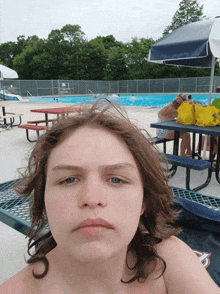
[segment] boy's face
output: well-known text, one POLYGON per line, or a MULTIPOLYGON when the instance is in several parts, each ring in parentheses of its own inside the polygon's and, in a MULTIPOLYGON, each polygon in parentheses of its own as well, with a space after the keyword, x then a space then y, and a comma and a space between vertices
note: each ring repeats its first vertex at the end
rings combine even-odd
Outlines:
POLYGON ((135 235, 139 223, 140 215, 144 212, 143 197, 143 186, 140 173, 133 157, 127 146, 123 141, 104 129, 100 128, 81 127, 74 132, 71 136, 66 139, 53 150, 48 161, 45 195, 45 205, 51 231, 58 247, 63 250, 76 259, 81 261, 102 260, 109 258, 120 252, 126 252, 128 245, 135 235), (97 222, 93 224, 93 219, 97 222), (84 227, 78 228, 83 224, 84 227))

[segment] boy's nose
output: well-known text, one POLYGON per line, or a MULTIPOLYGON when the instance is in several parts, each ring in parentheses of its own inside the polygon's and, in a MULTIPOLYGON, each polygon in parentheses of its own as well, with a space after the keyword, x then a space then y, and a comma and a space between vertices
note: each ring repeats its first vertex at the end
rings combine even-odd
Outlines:
POLYGON ((108 204, 107 203, 105 189, 103 188, 101 183, 96 182, 96 185, 93 181, 93 183, 88 183, 84 186, 80 199, 80 207, 85 207, 96 208, 97 206, 104 207, 108 204))

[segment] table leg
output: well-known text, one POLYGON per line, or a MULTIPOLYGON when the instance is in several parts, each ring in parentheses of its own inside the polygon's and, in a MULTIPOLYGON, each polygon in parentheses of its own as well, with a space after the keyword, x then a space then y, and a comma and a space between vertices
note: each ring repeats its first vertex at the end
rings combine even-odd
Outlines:
POLYGON ((210 138, 210 150, 209 157, 209 161, 213 162, 213 158, 214 148, 214 138, 212 135, 210 138))
MULTIPOLYGON (((210 142, 210 146, 209 161, 211 162, 211 166, 208 170, 208 175, 205 183, 193 189, 192 188, 192 191, 197 191, 202 189, 206 187, 207 187, 211 180, 212 174, 212 170, 213 156, 214 142, 214 138, 212 135, 210 142)), ((186 170, 186 188, 187 190, 191 190, 191 189, 190 188, 190 170, 188 167, 186 170)), ((201 152, 201 148, 202 136, 200 136, 199 139, 199 150, 197 151, 201 152)), ((202 158, 201 160, 203 160, 202 158)))
POLYGON ((198 159, 201 159, 201 155, 202 143, 202 134, 199 134, 199 140, 198 153, 199 157, 198 155, 198 159))
POLYGON ((179 138, 180 132, 179 131, 175 131, 174 136, 174 142, 173 153, 174 155, 178 155, 179 145, 179 138))
POLYGON ((49 114, 45 113, 45 119, 47 128, 48 126, 48 115, 49 114))
MULTIPOLYGON (((4 117, 6 115, 5 111, 5 107, 2 107, 2 112, 4 117)), ((5 118, 4 121, 4 125, 7 126, 7 122, 5 118)))
POLYGON ((193 143, 192 147, 193 145, 192 152, 192 158, 194 159, 195 156, 199 157, 198 158, 198 160, 202 160, 203 158, 201 157, 202 141, 202 134, 199 134, 199 142, 197 146, 198 150, 196 152, 195 148, 196 138, 196 133, 193 133, 193 143))
POLYGON ((193 137, 192 148, 192 157, 194 160, 195 152, 195 145, 196 133, 193 133, 193 137))
MULTIPOLYGON (((174 134, 174 138, 173 153, 174 155, 178 155, 179 145, 179 136, 180 132, 179 131, 175 131, 174 134)), ((172 165, 172 167, 168 170, 173 173, 169 174, 169 178, 172 178, 175 174, 177 170, 177 166, 176 165, 172 165)))
POLYGON ((216 169, 215 171, 216 175, 216 179, 220 185, 219 168, 220 170, 220 135, 218 138, 218 143, 217 154, 216 169))

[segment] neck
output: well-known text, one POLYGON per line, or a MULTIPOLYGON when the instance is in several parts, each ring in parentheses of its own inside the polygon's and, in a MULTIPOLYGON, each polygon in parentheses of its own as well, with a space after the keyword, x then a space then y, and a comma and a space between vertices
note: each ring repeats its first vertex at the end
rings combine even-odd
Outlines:
MULTIPOLYGON (((85 294, 94 293, 124 293, 125 289, 130 286, 128 284, 122 283, 121 280, 126 281, 130 280, 133 276, 131 271, 127 268, 126 261, 126 252, 118 254, 110 259, 97 261, 98 260, 90 261, 92 262, 83 263, 71 257, 59 252, 59 248, 55 248, 51 253, 52 253, 49 259, 51 271, 60 279, 60 283, 63 283, 69 289, 75 293, 87 293, 85 294)), ((134 264, 130 255, 128 260, 129 266, 134 264)))

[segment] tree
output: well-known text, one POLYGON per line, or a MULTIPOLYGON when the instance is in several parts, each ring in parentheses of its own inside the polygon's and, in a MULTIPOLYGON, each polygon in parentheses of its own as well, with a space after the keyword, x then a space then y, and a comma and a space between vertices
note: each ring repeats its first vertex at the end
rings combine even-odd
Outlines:
POLYGON ((124 80, 128 78, 128 67, 126 63, 125 50, 121 48, 114 47, 110 50, 108 50, 108 55, 107 59, 106 72, 105 80, 124 80))
POLYGON ((81 45, 81 51, 79 57, 78 55, 77 74, 78 79, 83 80, 104 80, 107 60, 107 54, 104 46, 101 40, 97 38, 93 39, 86 43, 81 45))
POLYGON ((13 69, 13 60, 15 56, 14 51, 15 45, 17 45, 13 42, 8 42, 0 45, 0 63, 12 69, 13 69))
POLYGON ((123 80, 127 78, 128 76, 128 71, 126 61, 125 53, 126 46, 121 42, 117 41, 113 35, 109 35, 104 37, 100 36, 99 35, 96 39, 99 43, 103 44, 105 51, 106 55, 106 59, 105 74, 104 79, 107 80, 123 80))
POLYGON ((61 30, 62 35, 63 34, 64 38, 62 51, 63 51, 65 55, 63 59, 62 67, 60 71, 60 79, 65 79, 65 77, 69 79, 75 79, 75 80, 79 79, 79 61, 82 55, 82 51, 86 42, 84 33, 79 25, 65 25, 61 30))
POLYGON ((25 49, 18 55, 13 59, 13 67, 17 72, 20 80, 21 79, 29 80, 32 79, 48 79, 52 78, 50 76, 46 76, 47 72, 48 72, 46 67, 50 57, 49 55, 44 56, 45 58, 42 57, 42 54, 46 54, 45 51, 45 41, 41 39, 40 40, 36 40, 36 42, 31 43, 25 47, 25 49))
POLYGON ((72 25, 68 24, 70 25, 65 25, 60 31, 63 35, 65 40, 67 40, 71 45, 72 46, 79 44, 83 42, 85 42, 84 36, 85 36, 84 32, 82 31, 80 26, 78 25, 72 25))
POLYGON ((151 78, 152 74, 152 68, 151 64, 147 62, 147 55, 151 47, 154 43, 154 39, 149 39, 141 38, 139 41, 137 38, 133 38, 132 42, 128 43, 127 46, 127 60, 129 75, 129 79, 142 79, 151 78))
POLYGON ((203 5, 199 6, 199 5, 196 0, 182 0, 179 4, 179 8, 175 13, 172 19, 172 23, 164 29, 163 36, 164 36, 178 28, 186 24, 203 20, 205 18, 206 18, 203 14, 203 5))
POLYGON ((25 36, 23 35, 17 37, 17 42, 8 42, 0 45, 0 63, 12 69, 14 69, 13 65, 13 61, 16 56, 20 55, 25 48, 30 45, 32 45, 40 40, 39 39, 36 35, 29 37, 25 40, 25 36))

